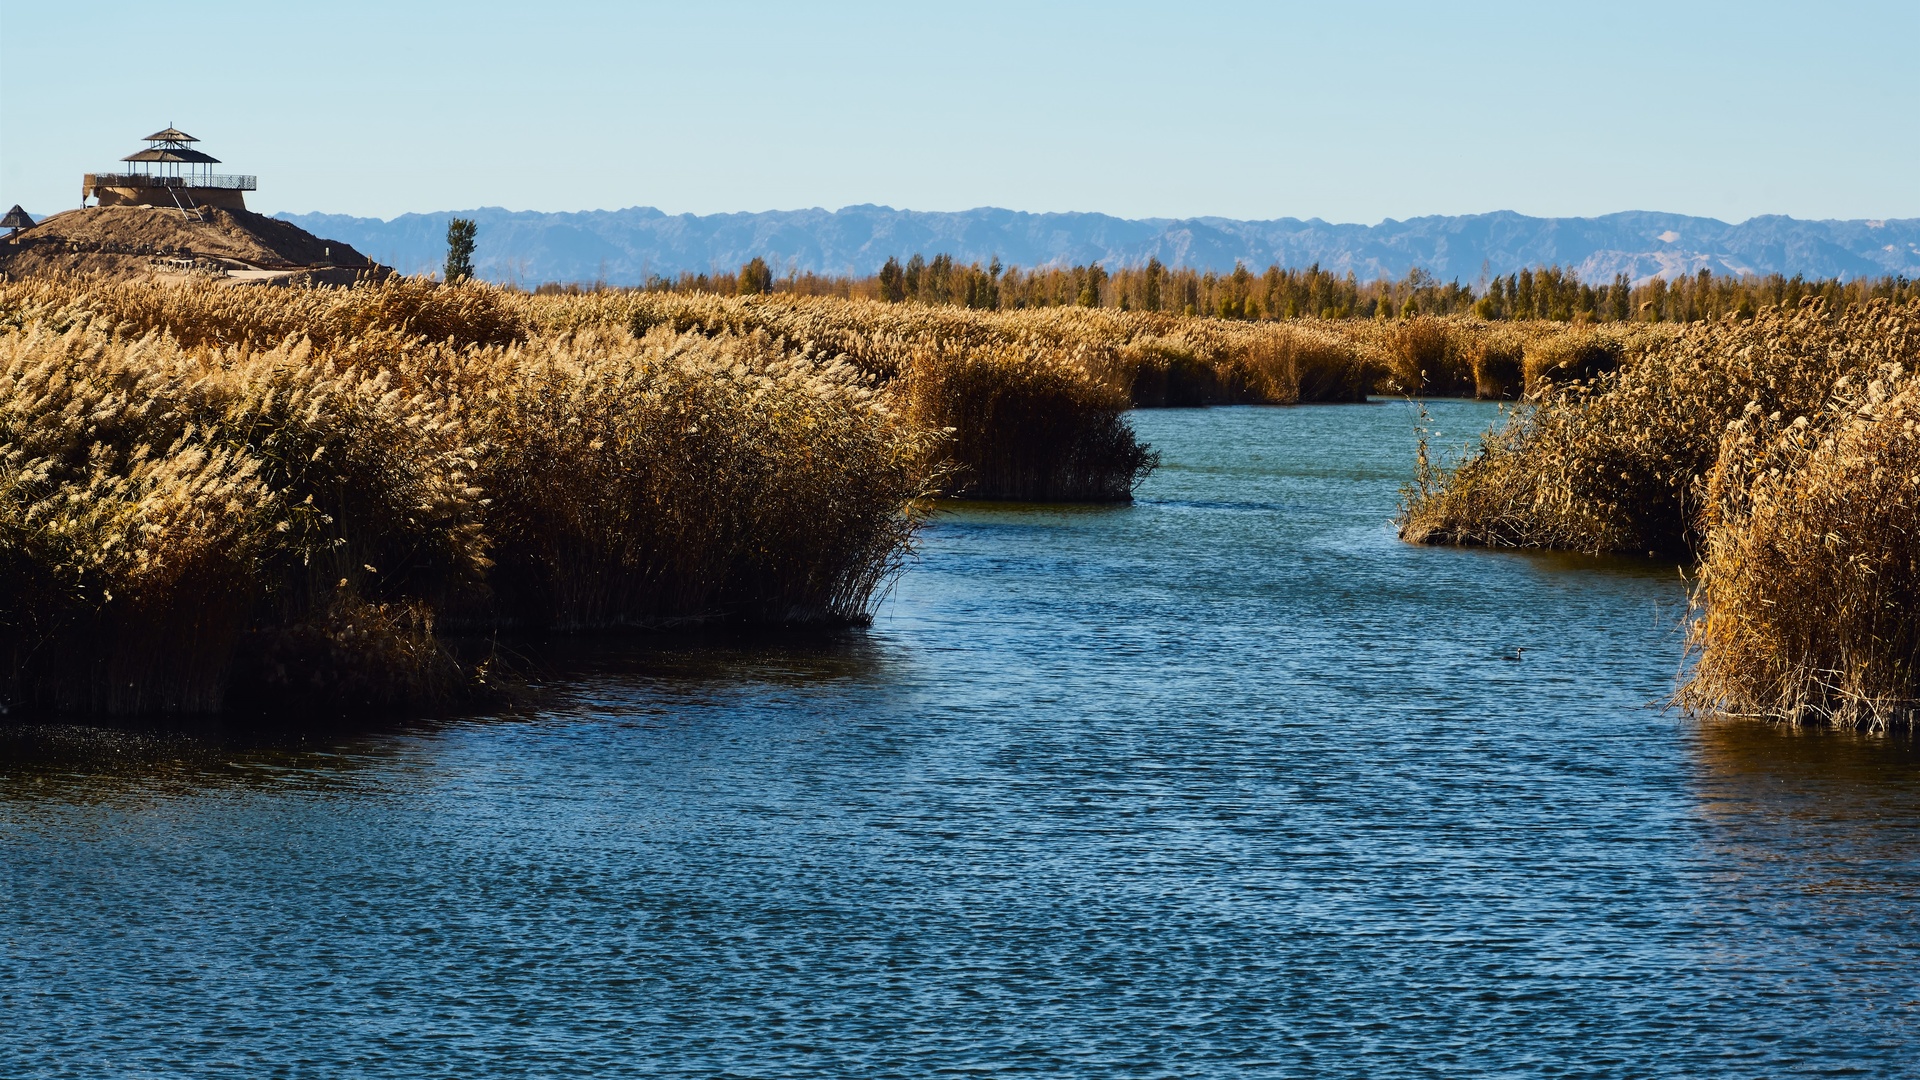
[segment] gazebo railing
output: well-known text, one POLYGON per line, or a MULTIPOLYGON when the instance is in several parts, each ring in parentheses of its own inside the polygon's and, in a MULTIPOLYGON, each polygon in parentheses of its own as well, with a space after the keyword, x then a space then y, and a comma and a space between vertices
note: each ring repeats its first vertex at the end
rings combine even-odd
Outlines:
POLYGON ((105 172, 86 175, 85 185, 90 188, 206 188, 250 191, 257 190, 257 177, 252 175, 206 174, 195 176, 156 175, 142 173, 105 172))

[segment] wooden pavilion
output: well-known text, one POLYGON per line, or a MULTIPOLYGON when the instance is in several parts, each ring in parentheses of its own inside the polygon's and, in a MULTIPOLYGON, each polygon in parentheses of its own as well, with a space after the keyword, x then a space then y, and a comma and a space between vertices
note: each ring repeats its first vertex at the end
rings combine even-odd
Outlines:
POLYGON ((243 192, 258 188, 255 176, 216 174, 211 170, 220 160, 190 146, 200 141, 172 126, 144 138, 149 147, 121 159, 125 165, 113 171, 85 174, 83 181, 83 207, 89 199, 97 199, 100 206, 154 206, 174 208, 191 214, 206 206, 245 210, 243 192))

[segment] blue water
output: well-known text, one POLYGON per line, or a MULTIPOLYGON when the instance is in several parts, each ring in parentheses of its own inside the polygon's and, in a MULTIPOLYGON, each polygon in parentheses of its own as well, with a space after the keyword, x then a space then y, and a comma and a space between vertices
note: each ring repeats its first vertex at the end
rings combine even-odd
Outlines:
MULTIPOLYGON (((1391 405, 1141 412, 1134 421, 1166 459, 1132 508, 969 507, 939 518, 870 630, 827 641, 772 638, 580 645, 537 705, 493 716, 247 734, 213 727, 13 728, 0 743, 0 1077, 502 1076, 1757 1076, 1913 1073, 1920 1045, 1920 755, 1910 741, 1691 721, 1661 708, 1679 672, 1685 586, 1675 565, 1406 547, 1387 525, 1411 459, 1411 411, 1391 405)), ((1435 416, 1454 442, 1492 420, 1490 407, 1442 402, 1435 416)))

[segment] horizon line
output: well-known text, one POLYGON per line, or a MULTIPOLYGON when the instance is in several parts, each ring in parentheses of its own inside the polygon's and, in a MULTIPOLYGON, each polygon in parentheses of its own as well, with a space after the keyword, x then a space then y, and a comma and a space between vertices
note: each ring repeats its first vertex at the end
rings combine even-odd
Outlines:
POLYGON ((618 214, 645 210, 667 218, 753 217, 775 214, 819 213, 837 215, 850 211, 873 210, 897 214, 949 216, 991 211, 1026 217, 1098 217, 1140 224, 1225 221, 1240 224, 1270 224, 1292 222, 1307 225, 1370 228, 1432 220, 1463 219, 1509 216, 1534 221, 1597 221, 1629 215, 1650 215, 1711 222, 1732 228, 1764 220, 1851 224, 1879 227, 1892 223, 1920 222, 1920 217, 1797 218, 1787 213, 1756 214, 1737 221, 1675 211, 1631 209, 1588 215, 1550 215, 1530 214, 1507 209, 1446 214, 1423 214, 1402 218, 1384 217, 1377 222, 1333 221, 1318 217, 1239 218, 1214 214, 1179 216, 1127 217, 1102 211, 1029 211, 985 204, 958 210, 927 210, 905 209, 877 203, 854 203, 831 209, 821 206, 706 212, 669 212, 653 205, 637 204, 614 208, 588 208, 568 210, 514 209, 490 203, 468 208, 406 211, 391 217, 320 210, 276 210, 264 215, 343 217, 389 224, 406 218, 488 212, 547 215, 618 214))

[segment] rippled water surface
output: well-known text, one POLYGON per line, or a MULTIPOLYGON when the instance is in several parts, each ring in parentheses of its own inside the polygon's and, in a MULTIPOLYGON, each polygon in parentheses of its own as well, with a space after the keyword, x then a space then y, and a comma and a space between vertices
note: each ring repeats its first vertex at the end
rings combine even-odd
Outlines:
MULTIPOLYGON (((250 737, 210 728, 14 728, 0 740, 0 1076, 1064 1076, 1731 1076, 1911 1072, 1920 1044, 1920 757, 1909 742, 1691 722, 1660 709, 1678 670, 1684 586, 1675 566, 1404 547, 1386 525, 1411 459, 1410 410, 1388 406, 1152 412, 1135 419, 1166 460, 1130 509, 971 507, 941 518, 870 632, 823 644, 781 639, 577 649, 573 676, 538 709, 501 716, 250 737)), ((1456 441, 1493 418, 1490 408, 1453 402, 1436 413, 1456 441)))

